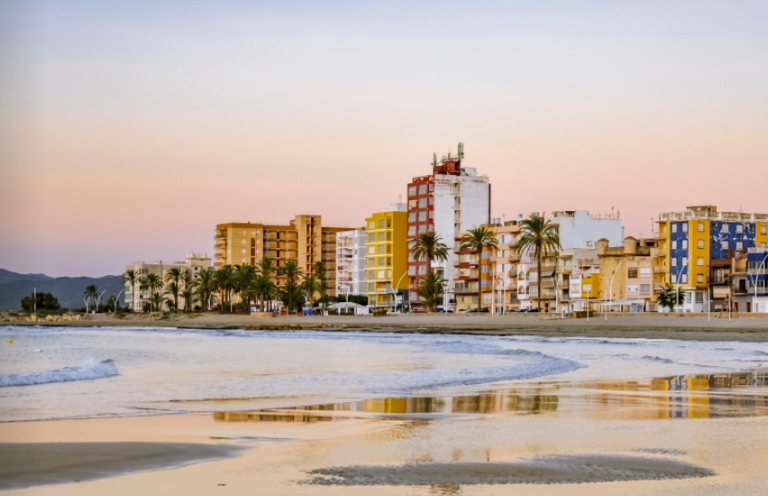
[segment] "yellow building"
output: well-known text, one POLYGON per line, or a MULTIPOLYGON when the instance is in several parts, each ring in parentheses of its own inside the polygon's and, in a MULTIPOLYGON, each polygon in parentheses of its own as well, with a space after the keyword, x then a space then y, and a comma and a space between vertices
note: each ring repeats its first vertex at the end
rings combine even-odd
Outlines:
MULTIPOLYGON (((408 268, 408 249, 407 232, 408 226, 407 209, 405 204, 395 204, 390 206, 390 210, 376 213, 366 220, 366 267, 367 271, 366 290, 368 297, 368 304, 373 307, 395 308, 395 294, 408 289, 411 280, 407 274, 408 268)), ((397 301, 404 301, 398 297, 397 301)))
POLYGON ((600 239, 597 243, 597 253, 601 278, 598 298, 602 301, 599 310, 613 312, 643 312, 656 310, 655 304, 657 291, 662 285, 661 272, 664 257, 658 247, 658 238, 638 239, 631 236, 625 238, 623 246, 610 247, 607 239, 600 239))
MULTIPOLYGON (((296 260, 305 274, 312 274, 315 262, 323 261, 326 266, 326 279, 329 285, 331 295, 335 295, 336 279, 336 232, 352 230, 352 228, 323 226, 321 215, 306 214, 297 216, 286 225, 255 223, 229 223, 217 225, 215 229, 214 266, 217 269, 227 265, 255 264, 264 257, 272 258, 278 267, 283 267, 288 260, 296 260)), ((277 285, 282 286, 282 279, 276 278, 277 285)))
POLYGON ((659 248, 663 253, 665 270, 663 284, 679 285, 685 293, 685 300, 682 306, 685 312, 706 312, 706 302, 711 302, 712 295, 707 296, 710 285, 710 274, 712 261, 727 259, 729 252, 747 250, 754 247, 768 247, 768 214, 733 212, 719 212, 715 206, 692 206, 683 211, 662 213, 659 217, 659 248))

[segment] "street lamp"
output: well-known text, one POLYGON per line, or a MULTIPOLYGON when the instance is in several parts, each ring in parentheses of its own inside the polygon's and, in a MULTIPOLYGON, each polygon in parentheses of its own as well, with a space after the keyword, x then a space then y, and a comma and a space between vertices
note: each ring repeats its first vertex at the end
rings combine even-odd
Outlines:
MULTIPOLYGON (((757 313, 757 278, 760 274, 761 270, 763 270, 768 259, 768 253, 766 253, 757 269, 754 278, 752 282, 754 287, 753 298, 753 313, 757 313)), ((748 279, 749 277, 749 270, 748 272, 748 279)))
MULTIPOLYGON (((676 292, 677 294, 675 302, 677 305, 679 301, 679 283, 680 277, 684 269, 687 267, 688 264, 687 257, 679 271, 677 272, 676 279, 676 292)), ((674 313, 674 307, 672 310, 673 310, 674 313)))
MULTIPOLYGON (((392 288, 393 295, 393 299, 394 311, 397 312, 397 307, 396 294, 395 290, 399 287, 400 282, 401 282, 403 277, 407 274, 407 270, 405 271, 404 271, 394 288, 392 288)), ((402 307, 402 303, 401 301, 401 305, 402 307)))

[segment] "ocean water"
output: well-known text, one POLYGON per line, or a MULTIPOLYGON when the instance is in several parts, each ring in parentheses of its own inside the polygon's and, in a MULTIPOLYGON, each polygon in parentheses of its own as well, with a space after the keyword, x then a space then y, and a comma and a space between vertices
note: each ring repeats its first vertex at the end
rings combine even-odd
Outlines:
POLYGON ((115 328, 1 327, 0 332, 0 422, 50 419, 148 415, 193 410, 216 411, 232 410, 232 404, 240 402, 250 407, 292 407, 306 404, 364 400, 373 398, 457 395, 530 381, 615 381, 751 371, 768 365, 768 345, 760 343, 675 341, 671 340, 509 337, 343 332, 280 332, 115 328))

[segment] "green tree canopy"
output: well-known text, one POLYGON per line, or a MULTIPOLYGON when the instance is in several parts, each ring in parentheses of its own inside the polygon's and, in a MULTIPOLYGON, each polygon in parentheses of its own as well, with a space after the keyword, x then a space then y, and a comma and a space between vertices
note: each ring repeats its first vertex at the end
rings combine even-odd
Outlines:
POLYGON ((36 292, 24 297, 21 300, 21 306, 24 311, 31 312, 35 310, 57 310, 61 308, 58 299, 50 293, 44 292, 36 292))
POLYGON ((514 246, 515 252, 519 255, 525 252, 532 252, 536 260, 537 268, 537 307, 541 311, 541 287, 542 277, 541 268, 542 256, 547 253, 558 252, 561 247, 557 226, 537 214, 532 214, 529 219, 521 220, 521 237, 514 246))

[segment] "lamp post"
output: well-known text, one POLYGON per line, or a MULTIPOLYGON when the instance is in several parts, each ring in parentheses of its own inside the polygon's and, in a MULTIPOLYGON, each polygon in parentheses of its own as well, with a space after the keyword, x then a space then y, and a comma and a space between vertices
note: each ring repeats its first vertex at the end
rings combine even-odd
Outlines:
MULTIPOLYGON (((393 303, 395 312, 397 312, 396 290, 399 286, 400 282, 401 282, 403 277, 407 274, 407 270, 405 271, 404 271, 394 288, 392 288, 393 296, 393 303)), ((402 303, 401 301, 401 305, 402 307, 402 303)))
MULTIPOLYGON (((680 277, 683 271, 687 266, 688 264, 687 259, 686 259, 676 276, 676 292, 677 294, 675 303, 677 304, 679 301, 679 283, 680 277)), ((672 310, 673 310, 674 313, 674 307, 672 310)))
POLYGON ((119 303, 119 299, 120 295, 126 290, 123 289, 117 296, 115 300, 115 314, 117 311, 117 307, 119 303))
POLYGON ((611 309, 612 303, 612 286, 614 278, 618 270, 621 266, 629 257, 626 257, 621 260, 617 266, 613 271, 609 286, 609 305, 607 310, 605 314, 605 321, 607 321, 607 317, 608 313, 611 309))
MULTIPOLYGON (((768 259, 768 253, 766 253, 761 262, 757 267, 756 272, 752 281, 754 287, 753 298, 753 313, 757 313, 757 278, 760 274, 761 270, 763 270, 768 259)), ((749 272, 748 277, 749 279, 749 272)))

